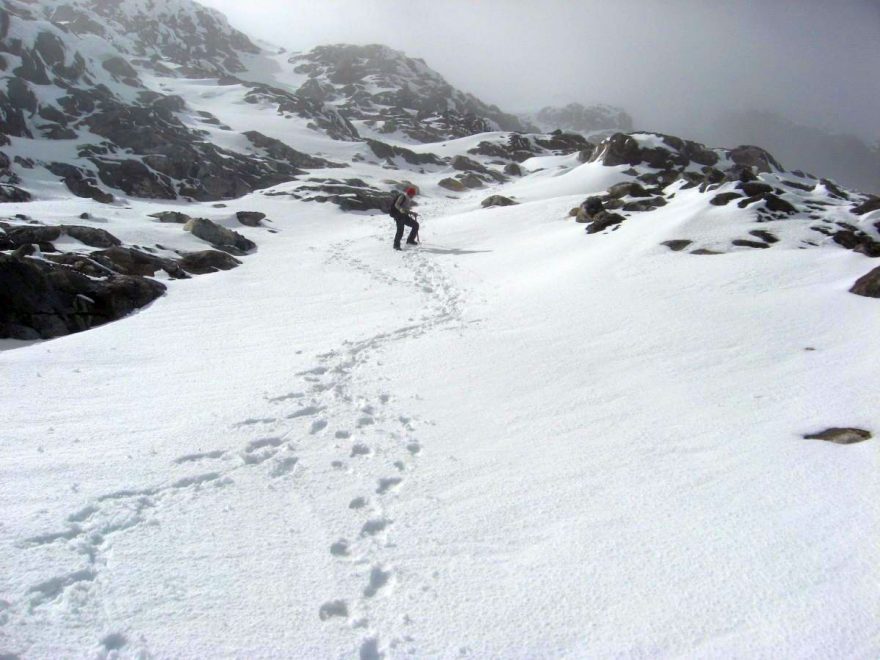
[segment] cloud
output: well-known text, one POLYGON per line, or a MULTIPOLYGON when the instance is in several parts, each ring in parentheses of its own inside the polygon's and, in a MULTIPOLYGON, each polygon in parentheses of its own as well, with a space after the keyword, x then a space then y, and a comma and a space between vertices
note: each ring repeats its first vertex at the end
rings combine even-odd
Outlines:
POLYGON ((637 126, 706 139, 718 114, 752 108, 779 113, 794 121, 852 133, 872 141, 880 138, 880 93, 875 82, 880 72, 880 7, 871 0, 780 0, 725 2, 694 0, 542 1, 506 0, 383 1, 291 0, 283 3, 267 0, 200 0, 226 13, 233 25, 251 35, 299 51, 324 43, 382 43, 422 58, 452 84, 511 111, 525 111, 575 101, 620 104, 636 118, 637 126))

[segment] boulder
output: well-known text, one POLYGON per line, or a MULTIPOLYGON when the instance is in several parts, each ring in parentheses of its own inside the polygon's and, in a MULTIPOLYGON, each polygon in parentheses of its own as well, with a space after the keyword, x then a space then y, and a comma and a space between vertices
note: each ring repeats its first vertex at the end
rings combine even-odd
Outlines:
POLYGON ((732 149, 729 153, 730 159, 739 166, 754 168, 759 172, 769 173, 775 170, 780 171, 783 169, 779 162, 768 152, 760 147, 748 145, 742 145, 732 149))
POLYGON ((608 189, 606 194, 613 198, 619 198, 627 196, 638 197, 650 197, 652 194, 645 190, 643 186, 637 182, 634 181, 630 182, 623 182, 613 185, 608 189))
POLYGON ((863 215, 880 209, 880 197, 873 197, 860 204, 852 208, 852 213, 859 215, 863 215))
POLYGON ((488 197, 481 202, 482 207, 486 208, 496 206, 507 206, 519 204, 519 203, 507 197, 500 195, 493 195, 488 197))
POLYGON ((484 186, 483 180, 479 178, 476 174, 472 173, 468 173, 460 178, 461 183, 466 187, 474 189, 481 188, 484 186))
POLYGON ((0 203, 18 203, 30 201, 32 198, 31 194, 24 190, 14 185, 0 183, 0 203))
POLYGON ((253 227, 260 226, 262 220, 266 218, 266 214, 265 213, 249 211, 240 211, 235 214, 237 219, 242 225, 253 227))
POLYGON ((734 192, 728 192, 726 193, 721 193, 716 195, 710 200, 710 204, 717 206, 723 206, 727 205, 730 201, 741 198, 743 196, 741 194, 734 192))
POLYGON ((153 276, 160 270, 164 271, 171 277, 177 279, 186 279, 188 276, 175 261, 155 256, 134 248, 117 246, 104 250, 93 252, 91 256, 96 262, 115 272, 125 275, 148 276, 153 276))
POLYGON ((61 228, 67 235, 91 247, 104 248, 108 248, 121 245, 121 241, 110 233, 103 229, 83 226, 75 226, 67 225, 61 228))
POLYGON ((160 223, 165 223, 184 224, 191 220, 191 216, 181 212, 173 211, 162 211, 164 212, 152 213, 149 217, 157 218, 160 223))
POLYGON ((8 238, 16 247, 24 245, 49 243, 59 238, 62 231, 60 227, 53 226, 33 225, 9 227, 6 232, 8 238))
POLYGON ((193 218, 184 225, 184 230, 189 231, 195 236, 210 243, 215 247, 233 254, 244 254, 255 249, 257 245, 239 233, 223 227, 209 220, 201 218, 193 218))
POLYGON ((100 203, 108 204, 114 201, 113 195, 100 189, 94 182, 81 176, 71 175, 65 177, 63 181, 69 190, 75 195, 79 197, 93 199, 100 203))
POLYGON ((438 183, 439 186, 451 191, 458 192, 462 192, 466 190, 465 185, 457 179, 449 178, 443 178, 438 183))
POLYGON ((674 239, 660 243, 663 245, 669 247, 670 250, 675 251, 680 251, 692 244, 692 240, 682 239, 674 239))
POLYGON ((452 165, 453 169, 464 171, 486 172, 486 168, 479 163, 462 155, 458 155, 453 158, 452 165))
POLYGON ((748 182, 742 182, 736 187, 741 190, 742 190, 745 195, 749 197, 773 192, 773 187, 767 184, 757 181, 750 181, 748 182))
POLYGON ((765 204, 767 209, 774 212, 779 212, 787 214, 794 214, 798 212, 796 207, 774 194, 771 193, 764 196, 765 204))
POLYGON ((802 435, 803 439, 816 439, 844 445, 853 444, 861 442, 869 439, 873 436, 869 431, 857 428, 844 428, 832 427, 818 433, 802 435))
POLYGON ((876 298, 880 298, 880 267, 876 267, 858 279, 849 290, 852 293, 862 296, 876 298))
POLYGON ((0 338, 31 339, 46 339, 84 330, 122 317, 163 295, 165 288, 160 282, 140 277, 115 276, 100 280, 94 279, 66 267, 31 259, 0 254, 0 338))
POLYGON ((187 272, 193 274, 206 274, 216 272, 219 270, 229 270, 243 263, 226 252, 211 250, 205 250, 203 251, 185 253, 178 262, 181 268, 187 272))
POLYGON ((619 224, 624 221, 624 217, 618 214, 605 211, 601 211, 593 217, 592 222, 586 227, 586 233, 591 234, 602 231, 612 226, 619 224))
POLYGON ((522 170, 519 164, 515 163, 508 163, 503 170, 504 174, 511 176, 521 177, 523 174, 522 170))

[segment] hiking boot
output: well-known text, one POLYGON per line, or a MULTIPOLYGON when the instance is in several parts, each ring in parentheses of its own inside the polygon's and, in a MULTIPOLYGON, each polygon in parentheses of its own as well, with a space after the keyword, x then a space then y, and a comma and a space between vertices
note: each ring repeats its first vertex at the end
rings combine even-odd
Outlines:
POLYGON ((407 239, 406 244, 411 245, 418 245, 418 241, 414 240, 408 240, 407 239))
POLYGON ((393 248, 395 249, 393 250, 398 250, 398 251, 402 250, 401 246, 398 244, 394 244, 393 248))

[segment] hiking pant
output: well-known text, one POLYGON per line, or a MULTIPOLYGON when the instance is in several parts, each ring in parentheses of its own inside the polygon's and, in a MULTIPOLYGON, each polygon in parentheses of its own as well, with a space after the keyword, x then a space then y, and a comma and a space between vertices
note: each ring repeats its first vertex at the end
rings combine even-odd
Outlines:
POLYGON ((394 246, 399 248, 405 226, 411 227, 407 241, 409 243, 413 243, 418 235, 419 227, 419 223, 411 217, 397 213, 392 216, 396 223, 396 231, 394 241, 394 246))

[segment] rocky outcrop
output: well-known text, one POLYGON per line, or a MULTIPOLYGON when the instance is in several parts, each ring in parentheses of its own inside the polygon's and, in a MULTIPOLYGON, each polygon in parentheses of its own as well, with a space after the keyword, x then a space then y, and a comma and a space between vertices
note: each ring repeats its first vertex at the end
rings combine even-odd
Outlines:
POLYGON ((841 428, 833 427, 817 433, 803 435, 803 439, 817 439, 837 444, 841 444, 845 445, 858 443, 870 439, 872 436, 871 432, 863 429, 847 427, 841 428))
POLYGON ((848 291, 857 295, 875 298, 880 298, 880 265, 859 278, 848 291))
POLYGON ((266 218, 266 214, 261 212, 256 212, 240 211, 236 213, 237 220, 243 225, 253 227, 261 226, 261 222, 266 218))
POLYGON ((211 244, 216 248, 237 255, 243 255, 255 249, 257 245, 234 230, 230 230, 204 218, 193 218, 184 225, 184 230, 189 231, 195 236, 211 244))
POLYGON ((534 116, 535 123, 545 130, 562 129, 592 135, 607 133, 621 132, 625 133, 633 131, 633 121, 631 116, 622 109, 606 105, 584 106, 578 103, 571 103, 563 107, 545 107, 534 116))
POLYGON ((205 250, 203 251, 184 253, 178 263, 182 269, 189 273, 197 275, 213 273, 222 270, 230 270, 243 263, 226 252, 211 250, 205 250))
POLYGON ((151 279, 114 275, 99 279, 92 278, 67 267, 43 261, 0 254, 0 337, 19 339, 47 339, 85 330, 121 318, 161 296, 165 290, 164 285, 151 279))
POLYGON ((493 195, 488 197, 481 202, 481 206, 485 208, 496 206, 509 206, 519 204, 516 201, 501 195, 493 195))

